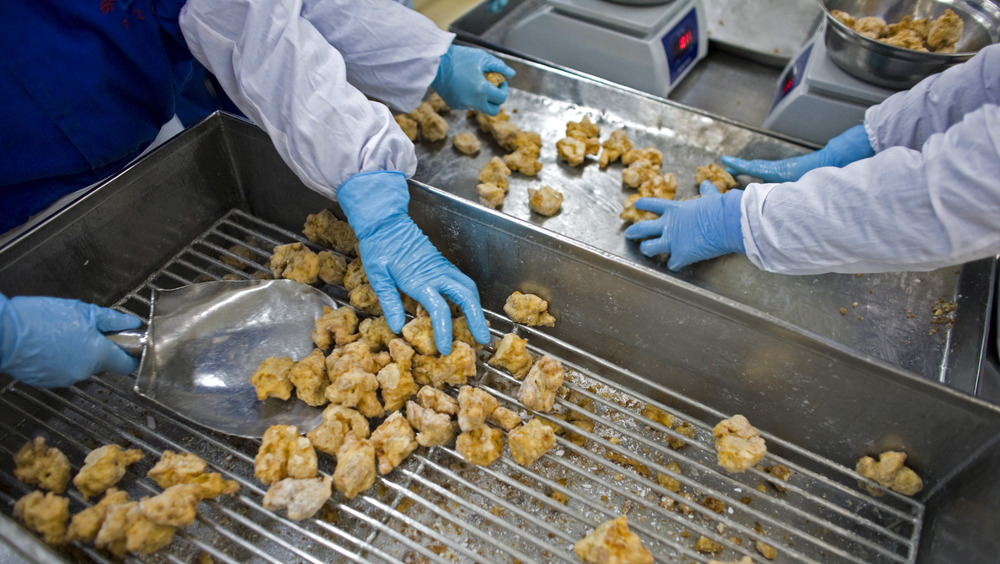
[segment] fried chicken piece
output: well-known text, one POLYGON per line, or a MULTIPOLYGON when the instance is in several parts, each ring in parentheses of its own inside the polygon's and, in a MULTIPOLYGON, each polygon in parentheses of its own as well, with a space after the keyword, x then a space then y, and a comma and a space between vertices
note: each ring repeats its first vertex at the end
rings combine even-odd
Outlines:
POLYGON ((407 342, 414 348, 416 352, 422 355, 434 355, 438 353, 434 338, 433 327, 430 317, 426 316, 416 316, 403 326, 402 333, 407 342))
POLYGON ((492 124, 491 134, 494 140, 503 148, 509 151, 513 151, 519 146, 518 141, 518 137, 523 132, 518 126, 508 121, 499 121, 492 124))
POLYGON ((354 369, 374 374, 379 370, 375 357, 371 353, 371 347, 364 341, 357 341, 335 349, 326 358, 326 371, 331 381, 335 381, 342 375, 354 369))
POLYGON ((730 472, 742 472, 752 467, 766 455, 766 445, 758 430, 751 425, 745 416, 738 414, 721 421, 713 428, 713 434, 716 439, 715 448, 717 452, 718 464, 730 472))
POLYGON ((344 276, 343 285, 346 290, 350 291, 359 286, 364 284, 368 284, 368 280, 361 259, 359 258, 354 260, 347 265, 347 270, 344 276))
POLYGON ((258 400, 263 400, 269 397, 275 397, 284 400, 288 400, 294 387, 289 377, 290 370, 295 365, 295 361, 288 357, 280 357, 270 356, 263 361, 251 377, 250 382, 254 386, 258 400))
POLYGON ((529 198, 529 208, 534 212, 544 216, 552 216, 559 212, 564 198, 563 194, 548 185, 545 185, 540 188, 528 188, 529 198))
POLYGON ((666 199, 674 199, 677 188, 677 183, 676 179, 672 173, 667 173, 666 175, 656 174, 639 186, 638 191, 640 197, 654 197, 666 199))
POLYGON ((104 548, 121 559, 127 552, 142 554, 150 554, 167 546, 171 541, 176 527, 156 524, 144 516, 139 503, 133 501, 110 507, 95 540, 95 547, 104 548))
POLYGON ((326 404, 327 400, 324 395, 325 390, 330 383, 325 366, 325 356, 322 349, 316 348, 307 356, 295 364, 289 371, 289 380, 295 387, 297 397, 308 405, 313 406, 321 406, 326 404))
POLYGON ((500 122, 509 121, 510 117, 506 112, 502 106, 501 107, 495 116, 490 116, 484 113, 477 111, 471 111, 466 114, 469 116, 474 117, 480 130, 491 135, 495 125, 500 122))
POLYGON ((92 451, 85 458, 84 465, 73 479, 73 483, 86 499, 91 496, 101 494, 108 488, 114 485, 124 476, 127 466, 140 460, 144 456, 139 449, 130 449, 124 452, 118 444, 108 444, 92 451))
POLYGON ((397 124, 410 141, 415 141, 419 133, 419 126, 418 122, 407 114, 395 114, 393 117, 397 124))
POLYGON ((359 493, 371 487, 374 483, 376 468, 374 447, 369 440, 360 438, 353 433, 349 431, 337 455, 337 463, 333 478, 333 483, 337 490, 343 493, 348 499, 352 499, 359 493))
POLYGON ((371 315, 382 315, 382 311, 379 303, 377 294, 374 289, 370 284, 362 284, 349 291, 349 301, 350 305, 359 311, 371 315))
POLYGON ((392 361, 398 365, 403 372, 410 372, 412 368, 412 359, 415 354, 415 351, 404 338, 396 338, 389 342, 388 346, 392 361))
POLYGON ((476 190, 480 203, 492 209, 498 209, 503 203, 506 196, 506 190, 499 188, 496 184, 490 183, 481 183, 476 185, 476 190))
POLYGON ((607 165, 620 159, 623 154, 633 149, 633 145, 624 129, 620 129, 612 132, 607 140, 602 143, 602 149, 599 156, 599 165, 602 169, 607 167, 607 165))
POLYGON ((508 154, 503 157, 504 162, 510 170, 519 172, 527 176, 536 176, 540 171, 543 165, 538 159, 540 154, 540 145, 536 145, 532 143, 525 143, 517 148, 513 153, 508 154))
POLYGON ((415 438, 415 432, 401 412, 395 411, 378 426, 371 436, 371 442, 378 460, 378 472, 384 476, 397 466, 418 447, 418 443, 415 438))
POLYGON ((362 320, 359 326, 360 339, 367 344, 371 352, 378 352, 387 349, 389 342, 399 337, 389 327, 388 323, 384 316, 374 317, 362 320))
POLYGON ((507 299, 503 309, 510 319, 518 323, 530 326, 554 326, 556 319, 547 312, 548 302, 537 295, 529 293, 525 294, 515 290, 507 299))
POLYGON ((433 142, 439 141, 447 137, 447 133, 449 129, 448 123, 435 111, 433 106, 429 102, 424 101, 412 112, 408 115, 419 123, 422 137, 428 141, 433 142))
POLYGON ((477 351, 483 348, 483 345, 477 342, 469 329, 467 320, 463 313, 458 316, 452 318, 452 336, 453 340, 462 342, 468 345, 477 351))
POLYGON ((509 431, 521 425, 521 420, 517 412, 502 406, 499 406, 489 414, 487 420, 499 426, 505 431, 509 431))
POLYGON ((459 402, 444 392, 431 386, 425 385, 419 391, 417 395, 417 401, 424 407, 440 413, 451 415, 458 415, 460 408, 459 402))
POLYGON ((290 244, 276 246, 270 259, 269 266, 275 279, 291 279, 306 284, 313 284, 317 282, 319 269, 319 256, 300 242, 290 244))
POLYGON ((655 219, 660 216, 650 211, 639 210, 635 207, 635 203, 639 198, 644 197, 640 194, 633 194, 628 197, 625 202, 623 211, 619 216, 622 220, 635 223, 636 222, 655 219))
POLYGON ((655 165, 650 161, 646 159, 639 159, 630 162, 626 168, 622 170, 622 185, 627 188, 638 189, 645 184, 651 182, 655 182, 656 176, 662 176, 660 170, 659 165, 655 165))
POLYGON ((319 245, 330 248, 344 255, 353 256, 358 244, 357 238, 353 230, 347 222, 339 219, 327 208, 317 213, 308 215, 302 233, 311 241, 319 245))
POLYGON ((25 443, 13 458, 15 466, 14 473, 19 480, 28 485, 36 485, 40 488, 57 493, 63 493, 70 478, 70 465, 66 456, 56 448, 47 446, 43 437, 37 436, 32 441, 25 443))
POLYGON ((369 434, 369 425, 367 419, 356 410, 331 403, 324 410, 321 423, 305 435, 314 448, 328 454, 335 456, 343 444, 346 434, 353 431, 357 437, 368 438, 369 434))
POLYGON ((451 354, 436 356, 424 355, 415 355, 412 370, 415 381, 421 385, 431 385, 440 389, 445 385, 460 386, 466 384, 468 377, 476 375, 475 352, 467 343, 459 341, 453 341, 451 354))
POLYGON ((457 423, 453 422, 450 415, 446 413, 439 413, 430 408, 426 408, 413 401, 408 401, 406 405, 406 416, 409 423, 417 433, 416 439, 419 445, 429 447, 446 444, 453 439, 458 429, 457 423))
POLYGON ((318 349, 327 350, 333 345, 342 346, 352 343, 361 337, 357 332, 358 326, 358 317, 353 309, 345 307, 333 309, 328 306, 324 306, 322 315, 316 321, 311 335, 311 339, 318 349))
POLYGON ((383 408, 377 397, 377 392, 379 385, 376 375, 356 367, 336 377, 335 381, 326 388, 326 397, 331 403, 345 407, 357 407, 359 412, 366 417, 381 417, 384 413, 383 408))
POLYGON ((484 424, 488 416, 499 407, 499 403, 494 397, 484 390, 465 385, 460 388, 457 402, 459 407, 457 417, 459 426, 462 431, 470 431, 484 424))
POLYGON ((854 30, 872 39, 877 39, 882 33, 886 25, 885 20, 881 18, 872 16, 857 18, 855 22, 854 30))
POLYGON ((403 408, 407 400, 417 392, 417 386, 410 372, 402 369, 399 364, 393 362, 381 369, 376 376, 380 389, 385 411, 391 412, 403 408))
POLYGON ((22 522, 31 530, 40 534, 46 543, 53 545, 59 545, 65 542, 66 536, 67 521, 69 517, 69 499, 52 492, 45 493, 35 490, 20 498, 14 505, 13 516, 22 522))
POLYGON ((451 109, 440 95, 433 91, 428 97, 426 101, 432 108, 437 113, 441 114, 450 112, 451 109))
MULTIPOLYGON (((859 459, 856 466, 856 471, 861 475, 877 482, 882 488, 891 489, 904 495, 911 496, 922 490, 923 486, 921 478, 911 469, 903 465, 908 455, 902 452, 894 451, 885 451, 879 455, 878 463, 871 457, 865 456, 859 459)), ((877 497, 884 495, 884 491, 878 488, 873 487, 860 480, 857 485, 877 497)))
POLYGON ((622 164, 630 165, 638 161, 648 161, 648 166, 659 170, 662 163, 662 152, 651 145, 643 148, 634 148, 623 153, 621 157, 622 164))
POLYGON ((481 148, 481 143, 474 133, 470 132, 462 132, 453 136, 453 146, 459 151, 464 154, 473 155, 479 152, 481 148))
POLYGON ((955 46, 962 36, 964 29, 964 24, 962 19, 955 12, 950 9, 946 9, 944 13, 932 22, 927 33, 927 44, 931 51, 938 52, 954 52, 955 46))
POLYGON ((697 167, 695 178, 696 185, 700 185, 704 180, 708 180, 716 186, 722 194, 724 193, 738 185, 738 184, 731 174, 722 167, 715 163, 711 163, 706 166, 697 167))
POLYGON ((574 545, 574 553, 584 562, 590 564, 652 564, 654 560, 652 554, 644 547, 640 538, 628 528, 626 515, 622 515, 614 519, 606 521, 574 545))
POLYGON ((297 521, 311 517, 320 510, 332 494, 332 481, 329 476, 303 479, 286 478, 274 483, 269 489, 262 500, 263 507, 271 511, 277 511, 286 507, 288 518, 297 521))
POLYGON ((831 10, 830 13, 833 17, 842 23, 846 26, 853 29, 855 25, 855 18, 848 13, 840 10, 831 10))
POLYGON ((347 261, 344 256, 328 251, 322 251, 318 253, 319 265, 318 277, 323 283, 333 285, 341 285, 347 268, 347 261))
POLYGON ((311 478, 317 475, 317 456, 309 439, 298 434, 298 428, 290 425, 273 425, 266 430, 262 439, 262 443, 254 460, 254 471, 256 478, 266 486, 287 477, 298 478, 311 478))
POLYGON ((543 355, 532 367, 522 383, 517 395, 518 399, 528 408, 536 411, 547 412, 551 411, 555 400, 556 392, 563 383, 565 370, 560 361, 547 355, 543 355))
POLYGON ((503 454, 503 432, 488 425, 482 424, 474 429, 461 433, 456 440, 456 450, 467 462, 482 466, 488 466, 503 454))
POLYGON ((228 266, 236 269, 243 270, 249 266, 247 262, 255 261, 257 257, 256 253, 251 248, 238 244, 230 247, 227 250, 237 257, 235 257, 225 254, 219 256, 219 260, 228 266))
POLYGON ((201 488, 195 484, 178 484, 169 487, 158 495, 140 500, 140 507, 144 516, 155 524, 176 527, 189 525, 194 522, 197 507, 201 500, 201 488))
POLYGON ((565 137, 560 139, 556 142, 557 156, 561 159, 565 161, 571 166, 580 166, 585 160, 587 146, 584 141, 573 137, 565 137))
POLYGON ((499 86, 507 79, 503 74, 496 72, 490 71, 484 73, 484 78, 495 86, 499 86))
POLYGON ((477 179, 480 183, 488 184, 492 184, 503 190, 504 194, 508 190, 509 184, 509 178, 511 174, 511 170, 500 157, 493 156, 479 172, 477 179))
POLYGON ((109 508, 116 505, 123 504, 129 501, 127 492, 112 487, 107 490, 100 501, 74 515, 70 522, 66 536, 67 542, 79 541, 90 542, 94 541, 102 525, 109 508))
POLYGON ((497 344, 493 356, 487 361, 490 365, 505 369, 516 379, 521 380, 529 371, 533 362, 533 358, 527 349, 528 340, 507 332, 497 344))
POLYGON ((600 133, 600 127, 590 120, 589 116, 585 115, 579 122, 568 122, 566 128, 566 136, 570 138, 574 138, 585 143, 585 154, 596 156, 601 146, 599 139, 600 133))
POLYGON ((239 486, 234 480, 224 480, 218 472, 204 472, 207 466, 204 460, 192 453, 178 454, 168 450, 163 452, 162 456, 155 466, 148 471, 147 476, 154 480, 160 487, 165 489, 178 484, 192 484, 199 487, 199 495, 201 499, 213 499, 221 495, 232 495, 238 491, 239 486))
POLYGON ((879 39, 879 41, 886 44, 908 49, 925 52, 929 50, 924 47, 924 38, 915 30, 909 29, 900 31, 888 37, 879 39))
POLYGON ((556 435, 553 429, 547 425, 543 424, 542 420, 533 417, 531 421, 508 432, 507 437, 507 443, 515 462, 524 466, 530 465, 556 444, 556 435))

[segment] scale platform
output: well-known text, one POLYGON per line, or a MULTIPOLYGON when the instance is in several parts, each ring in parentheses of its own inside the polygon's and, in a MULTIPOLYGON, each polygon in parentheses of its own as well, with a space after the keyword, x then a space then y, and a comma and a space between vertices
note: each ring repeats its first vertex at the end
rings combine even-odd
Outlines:
POLYGON ((842 70, 828 57, 824 37, 824 26, 819 30, 790 61, 780 76, 771 108, 763 124, 765 128, 824 146, 833 137, 853 126, 863 122, 866 109, 880 102, 897 91, 861 81, 842 70))
POLYGON ((702 0, 674 0, 656 5, 624 5, 602 0, 548 0, 508 29, 500 42, 507 49, 663 97, 691 70, 695 63, 707 54, 708 42, 705 30, 705 12, 702 0))

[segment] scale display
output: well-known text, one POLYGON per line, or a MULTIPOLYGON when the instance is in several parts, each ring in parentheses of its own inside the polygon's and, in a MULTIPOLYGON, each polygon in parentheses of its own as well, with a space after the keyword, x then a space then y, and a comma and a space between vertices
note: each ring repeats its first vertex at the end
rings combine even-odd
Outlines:
POLYGON ((662 39, 670 72, 670 79, 672 83, 677 81, 688 67, 698 59, 699 43, 697 10, 691 9, 689 13, 672 28, 662 39))

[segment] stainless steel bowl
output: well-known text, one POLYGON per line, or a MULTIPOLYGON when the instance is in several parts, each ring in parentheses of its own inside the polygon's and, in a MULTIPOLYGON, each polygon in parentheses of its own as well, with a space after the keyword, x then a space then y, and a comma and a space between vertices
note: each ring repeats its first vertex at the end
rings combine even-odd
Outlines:
POLYGON ((858 79, 887 88, 904 89, 911 87, 924 78, 969 59, 980 49, 997 41, 1000 28, 1000 8, 989 0, 819 0, 826 15, 825 41, 830 58, 842 69, 858 79), (890 23, 897 22, 905 16, 937 18, 949 7, 963 19, 964 29, 962 37, 956 46, 956 53, 948 54, 922 52, 886 44, 863 35, 843 24, 831 15, 831 10, 841 10, 855 17, 878 16, 890 23))

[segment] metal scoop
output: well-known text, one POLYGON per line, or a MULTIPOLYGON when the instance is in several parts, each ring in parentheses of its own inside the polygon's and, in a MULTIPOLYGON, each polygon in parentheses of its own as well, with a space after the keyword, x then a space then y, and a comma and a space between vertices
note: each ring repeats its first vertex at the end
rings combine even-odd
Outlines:
POLYGON ((270 356, 286 356, 299 361, 315 349, 310 337, 315 320, 323 314, 323 306, 338 307, 332 298, 316 288, 290 280, 205 282, 169 290, 154 290, 148 330, 122 333, 108 336, 133 355, 142 354, 135 390, 138 394, 205 427, 227 434, 258 439, 269 426, 279 424, 294 425, 304 431, 313 429, 321 420, 322 408, 310 407, 294 396, 288 400, 273 398, 258 400, 250 378, 262 361, 270 356))

